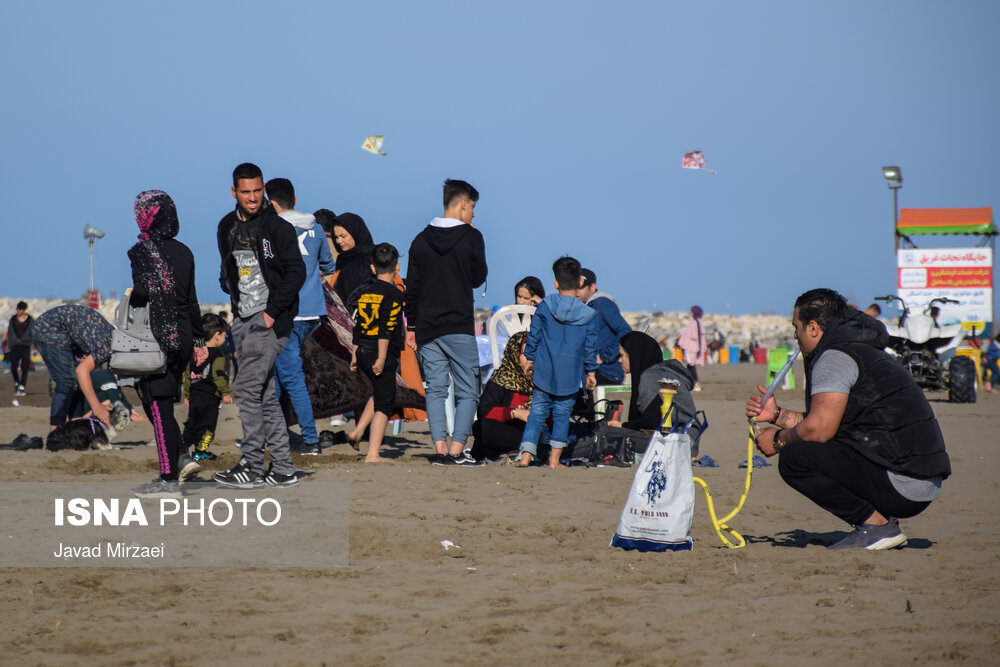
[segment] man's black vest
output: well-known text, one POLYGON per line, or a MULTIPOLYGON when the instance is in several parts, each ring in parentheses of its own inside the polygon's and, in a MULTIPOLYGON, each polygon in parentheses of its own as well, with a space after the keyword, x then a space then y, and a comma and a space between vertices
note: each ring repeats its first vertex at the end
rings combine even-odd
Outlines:
POLYGON ((884 327, 879 321, 854 309, 849 309, 844 315, 828 325, 816 348, 805 358, 807 413, 811 402, 812 368, 825 350, 837 350, 847 354, 857 363, 859 373, 857 381, 850 391, 845 412, 834 440, 850 446, 875 463, 892 471, 918 478, 949 477, 951 470, 942 433, 928 401, 907 370, 883 350, 889 339, 884 327))

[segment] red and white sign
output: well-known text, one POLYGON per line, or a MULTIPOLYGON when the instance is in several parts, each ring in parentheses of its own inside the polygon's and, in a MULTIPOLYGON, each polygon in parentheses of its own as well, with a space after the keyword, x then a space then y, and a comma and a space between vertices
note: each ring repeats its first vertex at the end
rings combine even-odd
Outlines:
POLYGON ((993 254, 991 248, 952 248, 948 249, 902 249, 898 255, 898 293, 911 309, 924 309, 933 298, 947 298, 959 301, 958 305, 938 305, 942 309, 937 321, 941 326, 959 322, 992 322, 993 254))

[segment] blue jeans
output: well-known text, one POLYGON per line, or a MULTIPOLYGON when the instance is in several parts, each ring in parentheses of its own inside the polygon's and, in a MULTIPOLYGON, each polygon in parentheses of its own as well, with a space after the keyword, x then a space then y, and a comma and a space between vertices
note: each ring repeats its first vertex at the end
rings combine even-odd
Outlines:
POLYGON ((566 447, 569 431, 569 421, 576 399, 576 393, 563 396, 550 394, 540 389, 536 386, 533 391, 531 408, 520 446, 520 452, 527 452, 533 456, 537 455, 537 445, 543 428, 551 412, 553 420, 552 433, 550 444, 553 449, 562 449, 566 447))
POLYGON ((280 403, 283 391, 288 393, 305 443, 318 444, 318 435, 310 397, 306 385, 301 356, 302 345, 319 325, 320 320, 296 320, 287 343, 275 361, 275 393, 280 403))
POLYGON ((480 382, 479 357, 475 336, 464 334, 449 334, 434 339, 420 346, 419 350, 426 389, 426 408, 431 436, 434 442, 446 441, 447 433, 445 406, 450 382, 453 380, 456 406, 452 441, 463 445, 467 442, 478 406, 480 382))
POLYGON ((71 348, 36 340, 35 345, 42 357, 49 374, 55 385, 50 412, 50 426, 59 426, 65 422, 71 411, 77 391, 77 381, 75 372, 76 362, 71 348))

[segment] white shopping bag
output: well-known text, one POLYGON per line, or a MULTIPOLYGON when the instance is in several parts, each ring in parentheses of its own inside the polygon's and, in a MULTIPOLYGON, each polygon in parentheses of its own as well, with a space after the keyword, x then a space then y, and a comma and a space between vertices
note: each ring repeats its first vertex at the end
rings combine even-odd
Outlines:
MULTIPOLYGON (((636 472, 626 504, 610 545, 628 550, 663 552, 667 550, 692 550, 692 541, 689 534, 692 521, 694 502, 694 485, 691 467, 691 439, 688 432, 698 415, 681 427, 675 427, 670 433, 664 434, 658 431, 653 436, 636 472)), ((708 428, 701 411, 704 423, 702 432, 708 428)))

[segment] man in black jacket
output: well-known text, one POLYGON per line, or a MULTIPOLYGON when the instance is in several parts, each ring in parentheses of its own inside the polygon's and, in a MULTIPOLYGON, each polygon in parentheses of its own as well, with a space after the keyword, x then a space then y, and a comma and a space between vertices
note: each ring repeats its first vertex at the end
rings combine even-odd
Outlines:
POLYGON ((779 472, 787 484, 856 528, 828 549, 862 548, 874 550, 903 546, 907 540, 897 520, 921 513, 939 495, 941 483, 952 472, 942 433, 926 397, 903 366, 883 351, 889 339, 884 324, 848 306, 842 296, 829 289, 814 289, 797 298, 793 318, 794 333, 806 360, 806 411, 801 413, 778 407, 773 398, 761 407, 760 395, 748 398, 746 414, 779 427, 763 429, 756 440, 758 449, 768 457, 780 452, 779 472))
POLYGON ((487 279, 487 266, 483 236, 472 224, 479 192, 466 181, 445 180, 443 191, 444 215, 435 219, 414 238, 408 254, 405 311, 407 322, 406 344, 415 351, 419 350, 424 379, 427 385, 426 402, 429 426, 436 451, 431 463, 442 465, 479 465, 465 449, 477 408, 480 386, 478 350, 476 345, 473 290, 487 279), (452 439, 448 444, 445 408, 449 385, 453 380, 456 406, 452 439))
POLYGON ((297 485, 296 471, 290 455, 290 445, 284 418, 275 393, 274 380, 275 359, 287 342, 298 308, 298 293, 307 275, 293 227, 279 217, 266 199, 262 172, 255 164, 243 163, 234 170, 232 193, 237 202, 237 207, 219 222, 217 239, 222 265, 222 287, 230 294, 234 319, 231 327, 240 367, 232 387, 233 398, 239 408, 243 431, 240 462, 235 468, 215 474, 215 480, 226 487, 249 489, 265 486, 288 487, 297 485), (271 470, 264 472, 264 443, 271 449, 271 470))

